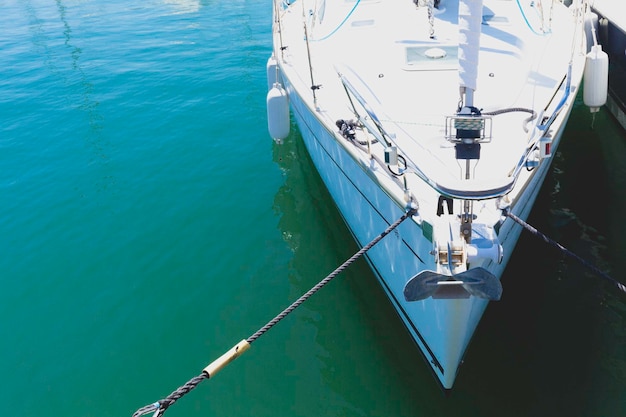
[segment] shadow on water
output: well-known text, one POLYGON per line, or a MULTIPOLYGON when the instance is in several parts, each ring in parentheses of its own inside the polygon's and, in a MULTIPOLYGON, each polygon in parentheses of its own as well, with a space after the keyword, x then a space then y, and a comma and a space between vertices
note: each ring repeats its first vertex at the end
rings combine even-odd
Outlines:
MULTIPOLYGON (((616 290, 614 286, 570 258, 564 256, 535 237, 523 232, 513 257, 503 277, 504 294, 501 302, 491 304, 481 323, 460 378, 460 383, 480 384, 498 398, 507 397, 518 415, 548 416, 561 415, 593 415, 620 416, 626 414, 626 296, 616 290)), ((619 280, 624 281, 622 256, 624 227, 618 214, 625 210, 623 191, 624 176, 615 174, 624 172, 626 149, 623 133, 604 110, 599 115, 593 130, 587 108, 579 104, 571 118, 552 168, 529 219, 529 223, 579 256, 619 280)))
MULTIPOLYGON (((360 260, 307 305, 315 314, 315 340, 325 354, 319 355, 322 379, 338 397, 348 401, 344 415, 398 415, 405 414, 485 416, 625 415, 626 393, 626 297, 600 278, 530 234, 523 232, 503 278, 504 294, 501 302, 489 306, 468 351, 454 390, 447 398, 439 390, 434 379, 365 261, 360 260), (346 387, 345 382, 354 379, 361 381, 359 388, 346 387)), ((623 264, 620 215, 626 207, 623 191, 625 142, 605 111, 601 112, 593 130, 587 108, 578 106, 528 222, 580 256, 619 279, 623 264)), ((285 182, 275 197, 275 210, 282 215, 279 226, 294 255, 292 283, 295 292, 304 292, 355 252, 357 248, 309 158, 299 133, 295 133, 282 145, 274 147, 274 160, 285 173, 285 182)))

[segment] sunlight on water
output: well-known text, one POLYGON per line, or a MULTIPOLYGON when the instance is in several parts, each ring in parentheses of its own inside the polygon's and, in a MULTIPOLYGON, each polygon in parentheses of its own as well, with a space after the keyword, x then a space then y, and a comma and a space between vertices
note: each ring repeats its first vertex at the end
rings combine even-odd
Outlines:
MULTIPOLYGON (((140 407, 163 398, 244 337, 249 336, 354 253, 357 248, 310 161, 295 126, 283 145, 275 145, 267 133, 265 64, 270 52, 271 8, 268 2, 150 1, 31 1, 4 1, 0 21, 0 243, 2 342, 0 372, 5 378, 4 415, 25 417, 46 414, 74 416, 129 416, 140 407)), ((247 354, 167 411, 169 416, 267 416, 526 416, 585 415, 622 416, 626 413, 626 302, 623 294, 524 234, 504 278, 503 300, 490 306, 471 346, 452 397, 444 398, 366 263, 361 260, 256 342, 247 354)), ((626 141, 611 117, 603 109, 591 130, 587 109, 578 107, 531 219, 538 228, 619 279, 624 266, 622 255, 626 141)))

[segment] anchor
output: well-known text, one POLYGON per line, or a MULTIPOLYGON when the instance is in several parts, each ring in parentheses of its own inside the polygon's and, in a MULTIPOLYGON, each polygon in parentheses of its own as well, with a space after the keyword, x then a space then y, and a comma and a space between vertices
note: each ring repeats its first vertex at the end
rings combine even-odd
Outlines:
POLYGON ((502 286, 500 282, 492 273, 481 267, 477 267, 465 271, 455 275, 446 275, 427 270, 419 273, 410 279, 406 284, 404 288, 404 296, 406 301, 418 301, 431 297, 434 299, 461 299, 473 296, 494 301, 500 300, 502 293, 502 286))

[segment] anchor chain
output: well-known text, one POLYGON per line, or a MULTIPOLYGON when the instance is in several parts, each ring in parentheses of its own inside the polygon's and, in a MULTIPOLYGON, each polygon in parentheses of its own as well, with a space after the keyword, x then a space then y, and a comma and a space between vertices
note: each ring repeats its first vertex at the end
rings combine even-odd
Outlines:
POLYGON ((352 256, 321 281, 300 297, 288 307, 248 338, 241 341, 227 352, 206 367, 201 374, 193 378, 170 394, 168 397, 138 409, 131 417, 139 417, 153 412, 153 417, 159 417, 163 415, 167 408, 192 390, 201 382, 212 377, 221 369, 239 356, 249 348, 250 344, 259 338, 323 287, 369 250, 387 235, 397 228, 403 221, 417 213, 416 209, 411 207, 397 220, 384 231, 352 256))
POLYGON ((510 218, 531 233, 539 237, 544 241, 557 249, 566 255, 578 261, 583 265, 598 275, 612 282, 618 289, 624 293, 626 293, 626 286, 595 266, 569 250, 560 244, 539 231, 509 211, 505 211, 506 216, 510 218))

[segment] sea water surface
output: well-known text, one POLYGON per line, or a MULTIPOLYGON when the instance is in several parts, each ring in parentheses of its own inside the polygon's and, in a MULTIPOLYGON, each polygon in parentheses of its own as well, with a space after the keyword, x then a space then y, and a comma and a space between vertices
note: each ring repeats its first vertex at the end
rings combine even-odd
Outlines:
MULTIPOLYGON (((354 253, 356 247, 308 157, 296 128, 282 146, 274 144, 267 134, 265 63, 271 52, 271 1, 149 0, 134 2, 115 0, 0 0, 0 335, 1 414, 7 416, 130 417, 135 410, 166 396, 239 341, 248 337, 354 253)), ((504 298, 488 307, 467 354, 452 395, 444 396, 365 262, 361 260, 264 335, 243 356, 170 407, 166 416, 596 416, 619 417, 626 415, 626 295, 525 232, 503 278, 504 298)), ((605 109, 597 115, 594 126, 588 110, 579 102, 529 222, 619 280, 625 281, 626 137, 605 109)))

